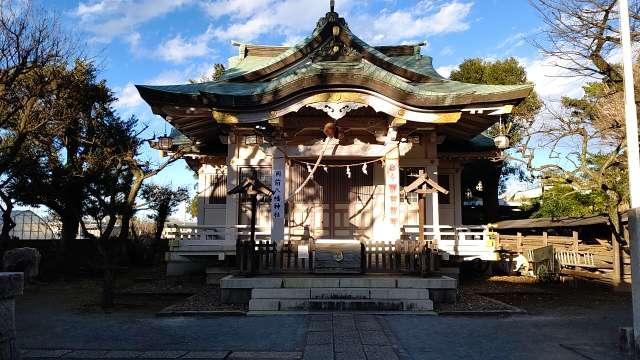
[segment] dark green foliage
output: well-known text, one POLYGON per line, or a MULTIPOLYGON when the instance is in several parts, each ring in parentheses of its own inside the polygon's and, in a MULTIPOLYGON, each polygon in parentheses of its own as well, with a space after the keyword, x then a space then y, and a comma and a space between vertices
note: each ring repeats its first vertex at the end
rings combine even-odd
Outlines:
POLYGON ((599 191, 591 191, 587 192, 576 190, 569 185, 563 184, 559 184, 545 190, 542 197, 535 200, 531 205, 538 208, 531 217, 538 218, 577 217, 598 214, 606 213, 606 195, 599 191))
POLYGON ((168 217, 177 210, 177 207, 182 203, 189 200, 189 190, 185 187, 179 187, 175 189, 169 185, 146 184, 142 186, 141 197, 146 201, 148 208, 152 210, 152 214, 148 217, 156 222, 156 240, 160 240, 164 225, 168 217))
POLYGON ((191 199, 189 203, 188 212, 194 218, 198 216, 198 210, 199 206, 198 205, 199 199, 199 195, 195 194, 191 199))

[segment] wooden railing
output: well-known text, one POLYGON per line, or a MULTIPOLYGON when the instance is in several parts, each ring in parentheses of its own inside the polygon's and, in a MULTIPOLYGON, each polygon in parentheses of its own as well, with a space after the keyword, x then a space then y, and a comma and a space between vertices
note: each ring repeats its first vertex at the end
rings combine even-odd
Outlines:
MULTIPOLYGON (((241 241, 238 245, 238 265, 241 273, 248 274, 304 273, 314 272, 314 242, 286 241, 278 251, 277 245, 268 241, 241 241), (299 250, 301 246, 307 247, 304 252, 299 250), (301 257, 300 253, 308 256, 301 257)), ((427 242, 421 243, 410 240, 401 240, 394 243, 368 241, 362 244, 361 257, 361 268, 363 273, 406 273, 426 275, 438 268, 439 262, 439 257, 436 251, 430 249, 427 242)))
POLYGON ((496 234, 496 247, 500 249, 523 253, 529 250, 539 248, 545 246, 552 245, 556 248, 574 251, 578 251, 580 242, 577 232, 573 232, 572 236, 550 236, 545 232, 541 235, 524 235, 520 232, 515 235, 496 234))
MULTIPOLYGON (((441 252, 453 256, 459 256, 463 258, 470 259, 478 258, 489 261, 493 260, 497 260, 495 252, 495 245, 490 236, 490 232, 488 226, 466 226, 454 227, 446 225, 440 225, 439 230, 440 238, 433 242, 432 248, 436 248, 441 252)), ((404 237, 407 239, 417 240, 418 232, 418 225, 405 225, 403 228, 404 237)), ((436 233, 432 225, 425 225, 425 238, 430 241, 434 240, 436 233)))
POLYGON ((311 250, 308 250, 309 257, 305 258, 300 257, 299 246, 307 246, 311 248, 310 244, 303 244, 299 242, 294 242, 288 241, 284 243, 279 252, 276 244, 269 241, 263 241, 259 240, 254 242, 248 240, 239 242, 237 252, 239 269, 241 273, 248 274, 298 273, 307 273, 313 271, 313 258, 311 254, 311 250))
POLYGON ((439 265, 439 257, 436 252, 430 248, 430 241, 421 242, 412 240, 401 240, 394 242, 385 242, 367 241, 363 243, 362 260, 363 272, 372 273, 403 273, 420 274, 425 275, 437 269, 439 265))

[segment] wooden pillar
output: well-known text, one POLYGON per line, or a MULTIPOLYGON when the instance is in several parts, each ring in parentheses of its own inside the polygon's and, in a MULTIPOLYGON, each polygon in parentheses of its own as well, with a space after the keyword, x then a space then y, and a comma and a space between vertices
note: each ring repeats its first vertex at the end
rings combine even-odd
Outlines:
POLYGON ((572 233, 573 243, 573 251, 577 252, 578 250, 579 252, 579 236, 577 231, 573 231, 572 233))
POLYGON ((419 232, 418 236, 418 240, 422 243, 423 243, 425 239, 424 232, 425 221, 426 199, 426 194, 418 194, 419 199, 418 206, 419 204, 418 217, 418 225, 419 227, 418 232, 419 232))
POLYGON ((287 194, 286 193, 286 167, 284 154, 279 149, 275 149, 273 153, 272 164, 272 192, 273 190, 271 205, 271 238, 273 242, 279 246, 284 242, 285 228, 285 202, 287 194))
POLYGON ((523 233, 517 232, 516 243, 516 251, 518 252, 522 252, 522 234, 523 233))
POLYGON ((257 194, 252 194, 250 195, 251 199, 251 212, 250 235, 251 243, 254 244, 256 239, 255 232, 256 234, 256 223, 258 214, 257 207, 257 194))
POLYGON ((433 244, 434 249, 438 249, 438 244, 440 241, 440 232, 439 225, 440 227, 439 214, 439 195, 438 191, 434 191, 431 193, 432 197, 432 217, 434 236, 433 244))
MULTIPOLYGON (((233 195, 226 195, 226 218, 225 243, 229 246, 237 245, 238 238, 237 229, 239 214, 239 196, 233 195)), ((233 134, 229 136, 229 139, 227 161, 227 189, 232 189, 238 185, 238 167, 237 163, 238 159, 237 155, 238 147, 236 143, 237 136, 233 134)))
POLYGON ((543 246, 548 246, 548 234, 545 230, 543 233, 543 246))

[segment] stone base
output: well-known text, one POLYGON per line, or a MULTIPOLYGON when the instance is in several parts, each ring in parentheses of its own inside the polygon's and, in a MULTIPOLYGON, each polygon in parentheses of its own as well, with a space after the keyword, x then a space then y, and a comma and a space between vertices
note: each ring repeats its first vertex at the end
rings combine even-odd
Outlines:
POLYGON ((430 289, 430 299, 435 303, 444 303, 451 304, 457 302, 457 289, 430 289))
POLYGON ((456 302, 457 280, 444 276, 423 278, 404 276, 365 276, 355 277, 351 276, 339 277, 322 276, 308 277, 241 277, 230 275, 220 279, 222 299, 226 303, 249 303, 249 310, 254 312, 293 311, 393 311, 432 311, 434 303, 445 302, 456 302))
POLYGON ((222 303, 227 304, 248 304, 251 299, 251 295, 252 289, 240 288, 221 288, 221 299, 222 303))

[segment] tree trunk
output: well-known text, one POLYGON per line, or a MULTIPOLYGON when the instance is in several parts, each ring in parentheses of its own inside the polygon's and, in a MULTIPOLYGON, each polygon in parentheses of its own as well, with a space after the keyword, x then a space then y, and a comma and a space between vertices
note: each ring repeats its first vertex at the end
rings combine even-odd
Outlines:
POLYGON ((168 241, 162 239, 162 234, 166 220, 168 216, 168 208, 161 206, 158 210, 156 221, 156 225, 155 238, 154 236, 156 247, 155 246, 156 252, 154 256, 155 260, 158 255, 161 259, 163 257, 165 252, 169 251, 168 241))
POLYGON ((613 235, 617 240, 619 244, 624 244, 626 243, 622 229, 622 224, 621 215, 618 209, 618 205, 610 204, 607 208, 607 213, 609 220, 611 224, 611 228, 613 235))
POLYGON ((2 192, 0 192, 0 196, 5 204, 5 208, 3 209, 2 216, 3 225, 0 234, 0 247, 2 251, 7 250, 8 245, 11 239, 10 233, 12 229, 14 229, 16 225, 11 215, 12 215, 13 203, 9 197, 2 192))
POLYGON ((127 202, 122 212, 121 221, 121 227, 119 236, 118 236, 121 243, 128 243, 129 238, 130 224, 132 218, 133 218, 135 206, 135 202, 138 195, 140 189, 144 180, 144 173, 136 173, 132 184, 127 197, 127 202))
POLYGON ((163 231, 167 217, 168 217, 167 212, 160 212, 157 219, 156 224, 155 240, 159 242, 161 240, 163 231))
POLYGON ((61 236, 56 254, 58 268, 64 276, 68 275, 71 269, 70 264, 72 262, 69 255, 69 247, 75 240, 78 234, 78 229, 80 222, 80 218, 73 212, 67 212, 61 215, 61 224, 62 222, 61 236))

